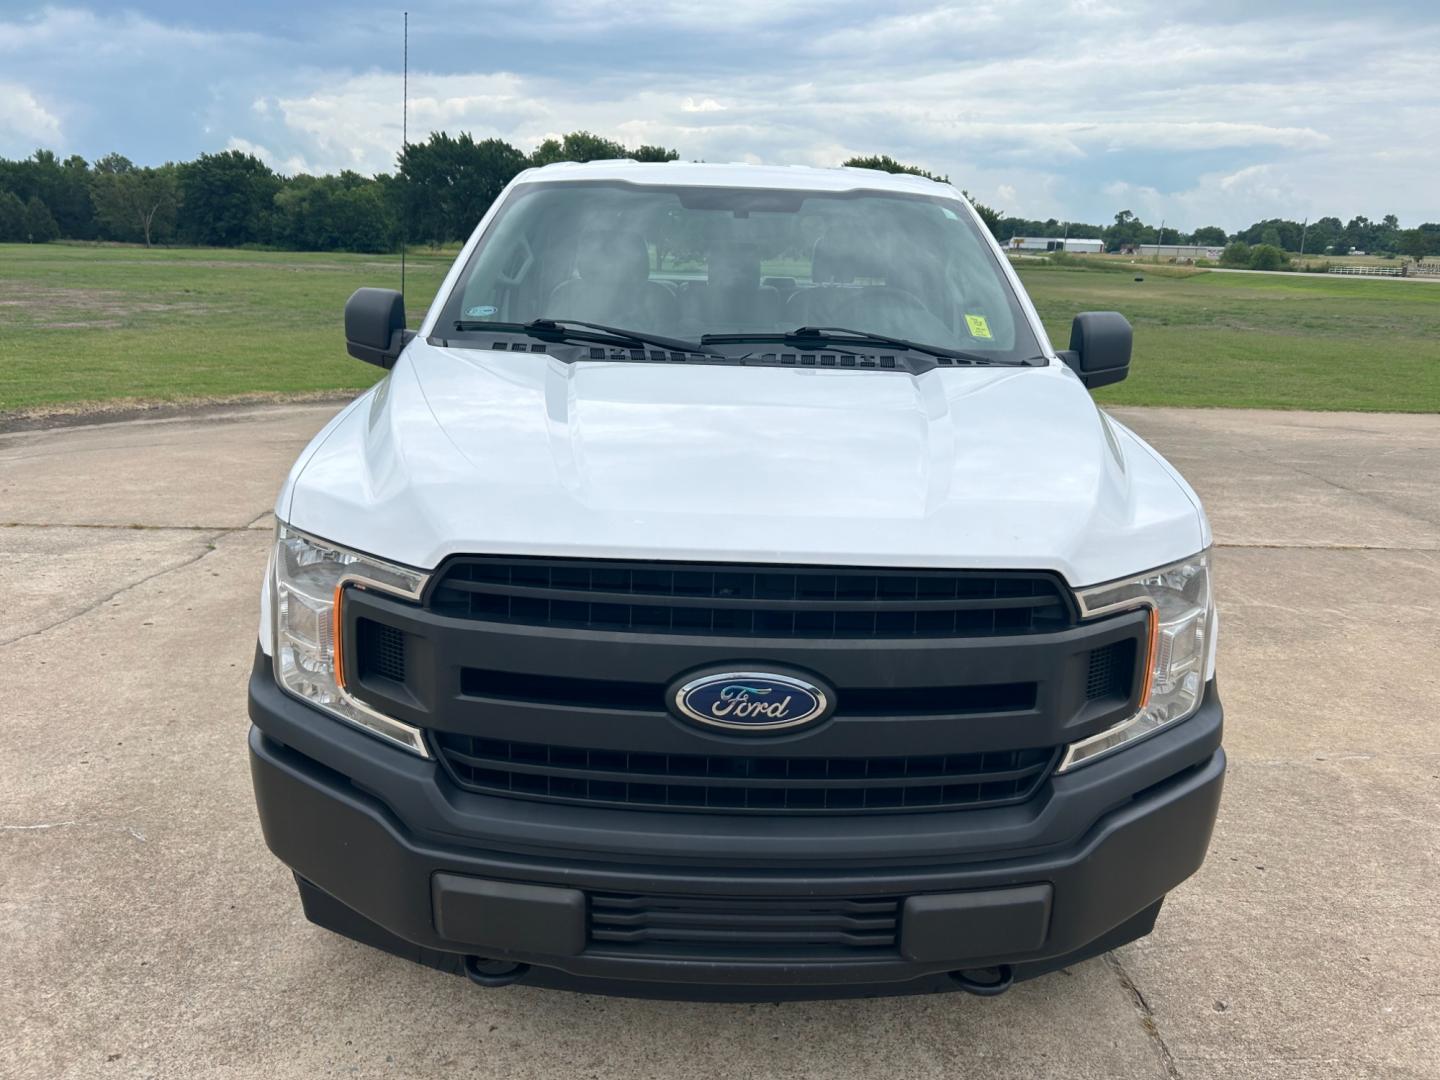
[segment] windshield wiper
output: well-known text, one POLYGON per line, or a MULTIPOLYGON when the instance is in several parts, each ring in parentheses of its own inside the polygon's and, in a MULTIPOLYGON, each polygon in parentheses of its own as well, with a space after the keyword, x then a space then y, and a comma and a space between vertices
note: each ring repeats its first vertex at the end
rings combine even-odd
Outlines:
POLYGON ((947 358, 960 363, 979 365, 1020 366, 1011 361, 1002 361, 983 354, 951 349, 851 328, 828 326, 803 326, 787 332, 736 334, 705 334, 701 340, 703 344, 738 343, 764 341, 778 341, 797 346, 821 347, 824 343, 876 347, 888 347, 947 358))
POLYGON ((574 319, 537 318, 524 324, 458 320, 453 324, 456 332, 494 330, 521 333, 544 340, 566 340, 634 347, 652 346, 670 351, 696 353, 716 357, 720 355, 704 348, 702 344, 669 337, 574 319))

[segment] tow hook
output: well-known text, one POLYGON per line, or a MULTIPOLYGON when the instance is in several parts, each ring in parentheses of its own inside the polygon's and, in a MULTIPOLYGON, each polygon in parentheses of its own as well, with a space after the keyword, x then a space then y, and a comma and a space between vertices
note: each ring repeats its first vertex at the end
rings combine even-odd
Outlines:
POLYGON ((989 968, 956 970, 949 973, 951 979, 959 985, 961 989, 975 996, 994 997, 1005 993, 1013 983, 1014 970, 1011 965, 1004 964, 989 968))
POLYGON ((475 984, 489 988, 496 988, 509 985, 522 979, 530 970, 530 964, 498 960, 475 956, 466 956, 464 962, 464 973, 475 984))

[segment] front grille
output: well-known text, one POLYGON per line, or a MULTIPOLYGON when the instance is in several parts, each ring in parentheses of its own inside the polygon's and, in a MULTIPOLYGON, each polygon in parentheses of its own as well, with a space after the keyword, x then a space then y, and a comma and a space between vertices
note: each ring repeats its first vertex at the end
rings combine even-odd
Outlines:
POLYGON ((1073 625, 1074 613, 1057 577, 1043 573, 684 564, 502 557, 460 557, 446 564, 426 600, 431 611, 447 616, 527 625, 605 631, 785 638, 860 638, 973 637, 1047 632, 1073 625))
POLYGON ((805 757, 651 753, 566 747, 439 732, 434 735, 440 758, 458 785, 476 792, 622 807, 722 812, 800 813, 893 812, 970 808, 1008 804, 1029 798, 1047 775, 1057 754, 1054 748, 888 757, 805 757))
POLYGON ((1065 741, 1124 718, 1146 622, 1135 612, 1082 624, 1060 576, 1043 572, 781 566, 461 555, 445 560, 418 605, 366 590, 351 590, 345 605, 359 651, 352 691, 366 704, 423 728, 449 784, 482 795, 651 812, 780 815, 940 812, 1010 805, 1041 797, 1065 741), (669 695, 684 678, 707 671, 771 670, 810 673, 833 693, 834 715, 810 728, 763 742, 702 729, 678 717, 669 695))
POLYGON ((882 954, 895 949, 899 912, 898 898, 719 898, 590 894, 590 941, 604 952, 635 952, 647 954, 720 955, 730 958, 746 954, 805 957, 820 954, 882 954))

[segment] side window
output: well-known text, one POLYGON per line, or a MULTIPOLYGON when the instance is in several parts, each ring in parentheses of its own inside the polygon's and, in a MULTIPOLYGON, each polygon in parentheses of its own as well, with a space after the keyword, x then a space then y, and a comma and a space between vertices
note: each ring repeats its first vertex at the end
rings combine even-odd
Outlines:
POLYGON ((570 215, 555 214, 546 207, 546 192, 523 198, 498 221, 493 232, 484 239, 483 255, 462 289, 462 317, 470 320, 529 321, 542 307, 552 288, 571 273, 575 254, 575 232, 567 223, 570 215))

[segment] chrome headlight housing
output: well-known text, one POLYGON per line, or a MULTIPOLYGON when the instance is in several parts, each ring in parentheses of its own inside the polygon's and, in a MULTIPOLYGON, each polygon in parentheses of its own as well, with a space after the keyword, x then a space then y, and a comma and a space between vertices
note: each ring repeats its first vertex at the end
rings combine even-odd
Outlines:
POLYGON ((1139 710, 1120 724, 1069 746, 1057 771, 1063 772, 1121 748, 1191 715, 1199 706, 1213 659, 1217 624, 1210 577, 1211 556, 1208 549, 1192 557, 1130 578, 1076 592, 1083 619, 1139 608, 1149 609, 1149 629, 1139 710))
POLYGON ((429 754, 419 729, 378 712, 348 694, 345 682, 342 614, 345 593, 349 588, 371 589, 417 601, 426 583, 426 574, 370 557, 312 537, 282 524, 278 527, 272 562, 272 595, 274 666, 277 682, 285 691, 315 707, 422 756, 429 754))

